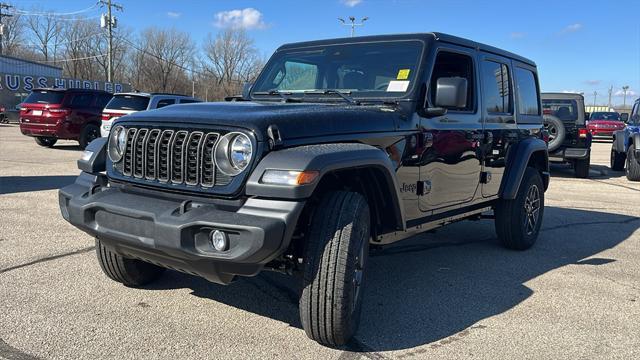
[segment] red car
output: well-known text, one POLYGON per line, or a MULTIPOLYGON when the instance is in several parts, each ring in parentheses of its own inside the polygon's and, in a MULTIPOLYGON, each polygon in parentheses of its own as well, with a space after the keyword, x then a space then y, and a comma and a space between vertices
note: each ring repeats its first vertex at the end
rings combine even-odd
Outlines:
POLYGON ((587 128, 593 137, 612 137, 614 132, 619 130, 623 130, 626 126, 624 122, 620 120, 620 114, 616 112, 593 112, 588 121, 587 128))
POLYGON ((46 147, 51 147, 60 139, 77 140, 83 150, 92 140, 100 137, 100 127, 102 110, 112 97, 112 94, 104 91, 88 89, 53 89, 34 89, 21 105, 20 116, 20 127, 22 134, 34 137, 37 144, 46 147))

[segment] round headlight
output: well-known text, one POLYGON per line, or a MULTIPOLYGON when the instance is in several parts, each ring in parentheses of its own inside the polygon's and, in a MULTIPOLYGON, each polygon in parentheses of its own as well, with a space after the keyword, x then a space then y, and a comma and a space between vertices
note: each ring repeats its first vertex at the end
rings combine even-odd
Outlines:
POLYGON ((121 160, 126 148, 126 130, 122 126, 118 126, 111 131, 109 135, 108 153, 110 158, 113 162, 117 162, 121 160))
POLYGON ((236 176, 246 169, 250 162, 252 157, 252 143, 249 137, 244 134, 235 132, 237 133, 230 133, 223 136, 218 143, 214 151, 214 156, 216 165, 221 172, 230 176, 236 176))

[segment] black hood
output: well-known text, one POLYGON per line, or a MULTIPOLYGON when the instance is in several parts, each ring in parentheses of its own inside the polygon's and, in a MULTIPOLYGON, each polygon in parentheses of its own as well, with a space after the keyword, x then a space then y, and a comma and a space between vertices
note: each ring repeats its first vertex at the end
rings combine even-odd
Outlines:
POLYGON ((401 118, 401 111, 393 107, 366 105, 354 105, 335 103, 320 104, 316 103, 244 102, 220 102, 218 103, 200 103, 176 105, 160 109, 135 113, 121 118, 122 122, 180 123, 198 125, 216 125, 240 128, 255 132, 258 141, 264 141, 267 129, 270 125, 276 125, 285 141, 289 139, 368 132, 394 131, 396 122, 401 118))

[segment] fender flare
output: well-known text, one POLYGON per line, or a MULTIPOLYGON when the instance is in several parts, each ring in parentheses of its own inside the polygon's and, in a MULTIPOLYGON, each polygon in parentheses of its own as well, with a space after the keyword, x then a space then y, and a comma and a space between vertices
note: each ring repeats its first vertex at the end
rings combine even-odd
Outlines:
POLYGON ((617 152, 625 152, 625 150, 626 134, 624 130, 619 130, 614 132, 613 137, 612 149, 617 152))
POLYGON ((629 140, 631 140, 626 144, 629 148, 632 142, 635 146, 636 150, 640 150, 640 133, 633 133, 629 136, 629 140))
POLYGON ((262 159, 253 171, 246 184, 246 195, 267 198, 294 199, 306 199, 310 197, 324 176, 336 170, 360 168, 372 168, 378 170, 385 177, 379 181, 387 187, 385 191, 389 192, 392 204, 392 210, 400 227, 405 228, 405 217, 394 166, 385 152, 378 148, 366 144, 350 143, 340 143, 338 144, 328 144, 308 145, 284 149, 271 152, 262 159), (302 185, 281 185, 265 184, 260 181, 266 169, 305 171, 312 170, 320 172, 318 178, 310 184, 302 185))
POLYGON ((549 166, 547 145, 543 140, 535 138, 528 138, 518 143, 517 145, 510 147, 507 154, 505 175, 504 175, 500 190, 501 199, 515 199, 517 195, 523 176, 531 158, 535 153, 542 152, 544 155, 542 167, 543 182, 546 190, 549 182, 549 166))

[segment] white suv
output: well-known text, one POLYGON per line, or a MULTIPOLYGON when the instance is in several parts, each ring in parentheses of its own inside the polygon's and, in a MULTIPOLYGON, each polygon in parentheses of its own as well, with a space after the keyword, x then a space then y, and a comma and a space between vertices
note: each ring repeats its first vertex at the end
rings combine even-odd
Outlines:
POLYGON ((108 137, 112 122, 120 117, 134 112, 161 108, 169 105, 187 103, 201 102, 201 100, 192 97, 181 95, 162 93, 152 93, 133 92, 129 93, 116 93, 103 110, 102 115, 102 123, 100 129, 101 137, 108 137))

